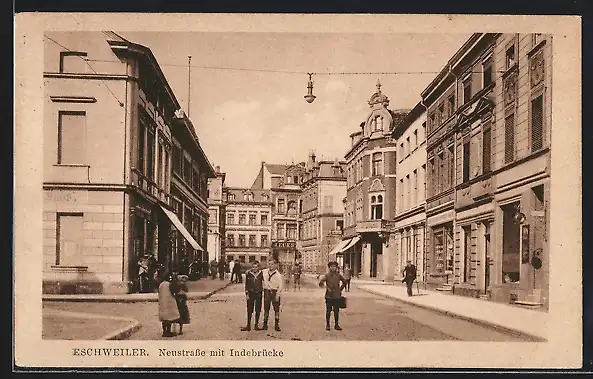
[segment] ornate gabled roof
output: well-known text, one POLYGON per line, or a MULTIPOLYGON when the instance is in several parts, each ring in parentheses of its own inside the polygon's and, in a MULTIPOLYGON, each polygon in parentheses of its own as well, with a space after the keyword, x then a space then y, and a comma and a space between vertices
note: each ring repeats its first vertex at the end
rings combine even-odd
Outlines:
POLYGON ((382 104, 386 107, 389 103, 389 100, 387 96, 382 93, 380 88, 381 86, 380 82, 378 79, 377 86, 377 90, 370 98, 368 102, 369 105, 372 106, 376 104, 382 104))

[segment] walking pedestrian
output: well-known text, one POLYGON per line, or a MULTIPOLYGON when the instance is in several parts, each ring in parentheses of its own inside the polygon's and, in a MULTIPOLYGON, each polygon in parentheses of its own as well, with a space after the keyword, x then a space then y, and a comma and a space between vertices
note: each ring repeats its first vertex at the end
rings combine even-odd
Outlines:
POLYGON ((210 273, 211 279, 215 279, 216 277, 217 267, 218 265, 216 259, 213 259, 210 263, 210 273))
POLYGON ((162 337, 171 337, 175 335, 171 330, 171 325, 180 318, 179 310, 171 288, 172 275, 166 274, 160 284, 158 290, 159 319, 162 325, 162 337))
POLYGON ((225 279, 226 267, 226 262, 221 258, 218 262, 218 271, 220 279, 220 280, 224 280, 225 279))
POLYGON ((264 282, 263 281, 264 294, 264 319, 262 329, 267 331, 268 327, 268 323, 270 307, 272 305, 274 310, 275 322, 275 331, 281 331, 279 326, 280 306, 280 300, 281 302, 280 293, 283 288, 283 282, 281 273, 277 269, 277 261, 273 258, 268 261, 268 268, 263 271, 263 276, 264 282))
POLYGON ((237 283, 241 283, 243 282, 242 277, 242 267, 241 262, 240 260, 236 260, 234 265, 235 281, 237 283))
POLYGON ((231 274, 230 281, 232 283, 234 283, 235 274, 234 267, 235 263, 234 260, 231 260, 229 263, 229 270, 231 274))
POLYGON ((338 271, 338 262, 332 261, 328 263, 329 272, 321 276, 319 283, 321 287, 325 282, 326 288, 325 296, 326 310, 326 330, 330 331, 330 318, 333 310, 334 315, 334 329, 340 331, 342 330, 339 324, 339 308, 344 305, 340 304, 343 300, 341 292, 344 288, 345 284, 345 279, 338 271))
POLYGON ((412 289, 413 282, 416 280, 417 276, 417 271, 416 266, 412 264, 411 260, 407 260, 407 264, 402 273, 404 277, 402 280, 402 284, 404 281, 406 284, 407 290, 407 294, 409 297, 413 296, 412 289))
POLYGON ((254 330, 260 330, 259 325, 259 320, 262 306, 263 284, 263 273, 260 269, 259 261, 254 261, 252 264, 252 268, 246 272, 245 279, 245 291, 247 307, 247 326, 241 329, 241 331, 251 331, 251 322, 253 313, 255 312, 254 330))
POLYGON ((349 292, 350 290, 350 284, 352 276, 352 269, 348 266, 350 265, 345 265, 343 272, 343 276, 345 281, 345 288, 346 292, 349 292))
POLYGON ((302 268, 300 263, 298 262, 297 262, 293 271, 294 291, 296 291, 298 287, 299 292, 300 290, 300 283, 301 285, 300 279, 302 272, 302 268))
POLYGON ((183 324, 190 324, 190 316, 189 309, 187 303, 188 288, 187 285, 188 275, 178 275, 176 279, 171 282, 172 293, 173 293, 176 301, 179 313, 179 318, 177 322, 179 325, 179 331, 178 335, 183 335, 183 324))

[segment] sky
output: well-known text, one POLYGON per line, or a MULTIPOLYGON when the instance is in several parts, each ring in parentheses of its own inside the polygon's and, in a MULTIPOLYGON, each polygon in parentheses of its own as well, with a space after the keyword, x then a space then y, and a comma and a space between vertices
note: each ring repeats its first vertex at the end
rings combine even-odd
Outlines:
POLYGON ((369 112, 368 100, 376 90, 377 80, 381 81, 381 90, 390 100, 389 109, 412 109, 420 100, 420 94, 471 34, 304 33, 224 32, 117 32, 126 39, 150 47, 178 100, 194 124, 200 142, 210 162, 225 172, 227 186, 246 187, 251 185, 263 161, 278 164, 306 161, 310 150, 314 150, 318 158, 342 159, 350 146, 350 134, 357 131, 369 112), (308 73, 313 73, 315 102, 308 104, 306 100, 308 73), (218 69, 223 68, 296 72, 287 73, 218 69), (190 105, 188 110, 188 89, 191 76, 190 105), (403 74, 418 71, 430 72, 426 74, 403 74), (191 54, 191 75, 187 66, 191 54), (345 72, 362 74, 340 75, 345 72))

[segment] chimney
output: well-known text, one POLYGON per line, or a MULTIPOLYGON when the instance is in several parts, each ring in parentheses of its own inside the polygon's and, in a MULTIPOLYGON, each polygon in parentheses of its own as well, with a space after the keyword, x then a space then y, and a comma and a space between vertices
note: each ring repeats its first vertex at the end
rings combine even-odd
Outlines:
POLYGON ((215 167, 215 171, 218 175, 220 172, 220 166, 218 165, 216 166, 215 167))

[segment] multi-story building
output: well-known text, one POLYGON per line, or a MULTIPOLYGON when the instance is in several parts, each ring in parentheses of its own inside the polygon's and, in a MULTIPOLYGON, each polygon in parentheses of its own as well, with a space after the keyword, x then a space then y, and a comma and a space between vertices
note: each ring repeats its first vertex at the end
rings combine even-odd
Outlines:
POLYGON ((250 262, 257 260, 265 265, 271 250, 272 216, 272 203, 270 189, 257 189, 224 187, 224 196, 226 196, 225 227, 226 238, 224 255, 227 261, 238 259, 242 262, 250 262))
POLYGON ((179 231, 191 246, 191 253, 202 250, 206 243, 205 224, 207 213, 205 190, 191 190, 214 176, 214 171, 200 147, 192 124, 184 114, 150 49, 127 40, 112 32, 61 32, 46 35, 44 49, 44 78, 46 103, 44 109, 44 269, 43 274, 44 292, 134 292, 139 258, 151 254, 168 269, 178 268, 180 259, 171 246, 176 245, 175 230, 179 231), (175 140, 182 140, 184 151, 190 162, 194 162, 198 175, 190 175, 196 182, 189 182, 172 174, 171 168, 175 161, 175 140), (180 208, 174 188, 186 194, 188 186, 191 192, 187 197, 194 224, 184 223, 188 207, 180 208), (183 216, 180 221, 175 212, 183 216))
POLYGON ((411 261, 417 268, 418 281, 424 281, 424 248, 426 213, 425 211, 426 177, 426 108, 419 102, 397 128, 393 129, 392 138, 398 141, 396 176, 397 181, 394 224, 395 234, 396 258, 394 264, 394 274, 397 279, 401 276, 407 261, 411 261))
POLYGON ((382 93, 378 82, 377 90, 368 101, 370 111, 365 121, 359 125, 361 130, 351 135, 351 147, 344 157, 347 163, 347 192, 345 204, 345 221, 343 239, 346 243, 338 249, 344 253, 344 263, 349 264, 358 276, 393 280, 393 264, 395 257, 395 236, 393 232, 393 219, 395 215, 396 183, 396 141, 390 136, 393 130, 410 111, 405 110, 393 111, 388 109, 389 99, 382 93))
MULTIPOLYGON (((300 223, 300 234, 297 246, 302 255, 303 270, 311 272, 326 272, 330 251, 340 242, 343 225, 343 209, 342 200, 346 193, 345 162, 341 162, 337 159, 331 160, 316 160, 315 152, 311 152, 305 165, 306 170, 303 176, 299 203, 300 223)), ((331 259, 338 259, 337 255, 331 259)))
POLYGON ((217 260, 221 259, 226 260, 224 251, 225 233, 225 217, 226 198, 223 194, 225 187, 226 174, 220 171, 220 166, 215 166, 216 177, 209 180, 208 185, 208 203, 209 207, 208 230, 208 244, 207 248, 208 256, 208 261, 217 260))
POLYGON ((551 37, 540 34, 512 34, 474 33, 449 61, 444 69, 422 93, 422 103, 428 107, 427 136, 427 209, 426 268, 432 283, 450 282, 447 288, 457 294, 484 297, 503 302, 515 301, 547 305, 548 277, 548 240, 547 200, 549 196, 549 162, 551 115, 551 37))

